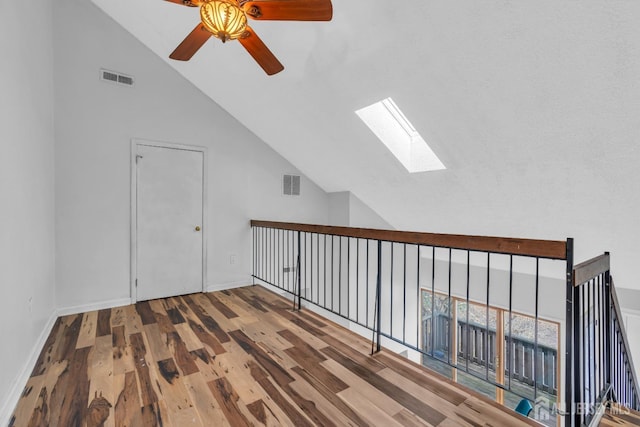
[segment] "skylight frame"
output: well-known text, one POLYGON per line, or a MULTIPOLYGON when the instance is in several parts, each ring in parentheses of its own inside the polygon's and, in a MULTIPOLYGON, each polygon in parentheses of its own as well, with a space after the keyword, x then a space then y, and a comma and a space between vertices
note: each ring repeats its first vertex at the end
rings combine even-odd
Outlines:
POLYGON ((359 117, 405 168, 410 173, 414 173, 441 170, 447 169, 443 163, 392 99, 389 97, 368 106, 355 111, 359 117))

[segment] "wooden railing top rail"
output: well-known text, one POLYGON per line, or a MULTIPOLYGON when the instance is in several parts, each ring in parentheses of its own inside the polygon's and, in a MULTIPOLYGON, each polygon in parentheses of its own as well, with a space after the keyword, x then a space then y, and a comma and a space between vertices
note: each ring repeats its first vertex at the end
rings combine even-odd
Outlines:
POLYGON ((627 361, 628 359, 629 370, 632 377, 635 388, 635 392, 640 398, 640 383, 638 380, 632 357, 625 327, 616 290, 614 285, 613 278, 610 279, 611 298, 612 304, 614 308, 618 321, 618 325, 620 329, 623 342, 628 356, 627 361))
POLYGON ((319 225, 252 220, 251 226, 315 233, 402 243, 486 252, 527 256, 562 260, 566 260, 566 241, 560 241, 478 236, 445 234, 359 228, 319 225))
POLYGON ((574 286, 579 286, 600 275, 610 270, 610 255, 607 253, 600 255, 576 265, 573 270, 573 281, 574 286))

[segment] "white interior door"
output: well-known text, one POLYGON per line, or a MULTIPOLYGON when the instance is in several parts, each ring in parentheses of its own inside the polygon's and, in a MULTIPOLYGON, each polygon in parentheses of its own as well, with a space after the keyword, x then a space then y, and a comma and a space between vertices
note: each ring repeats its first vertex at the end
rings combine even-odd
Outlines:
POLYGON ((204 152, 172 147, 136 144, 135 148, 136 190, 135 199, 136 223, 136 258, 135 262, 136 274, 135 288, 137 300, 146 300, 203 291, 203 226, 204 152))

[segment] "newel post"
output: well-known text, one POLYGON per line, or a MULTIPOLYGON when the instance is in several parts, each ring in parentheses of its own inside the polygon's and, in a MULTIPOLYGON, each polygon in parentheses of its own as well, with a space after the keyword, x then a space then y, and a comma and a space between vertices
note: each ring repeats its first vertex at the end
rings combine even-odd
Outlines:
POLYGON ((574 349, 574 339, 578 341, 579 337, 574 330, 574 307, 573 307, 575 292, 573 281, 573 238, 567 238, 566 245, 566 307, 565 330, 565 390, 564 407, 565 427, 575 426, 574 403, 573 401, 574 397, 574 351, 577 350, 577 345, 574 349))

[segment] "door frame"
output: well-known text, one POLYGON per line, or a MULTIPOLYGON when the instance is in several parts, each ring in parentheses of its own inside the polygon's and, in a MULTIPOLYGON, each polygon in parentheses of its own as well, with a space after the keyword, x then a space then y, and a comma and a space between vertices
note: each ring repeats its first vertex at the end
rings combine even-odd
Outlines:
POLYGON ((137 276, 137 174, 136 159, 138 146, 148 146, 162 148, 199 152, 203 154, 202 221, 202 292, 206 290, 207 276, 207 257, 208 211, 207 195, 208 193, 208 151, 207 147, 181 144, 149 140, 137 138, 131 138, 130 163, 131 186, 130 197, 131 201, 130 226, 130 291, 131 303, 137 302, 137 288, 136 284, 137 276))

